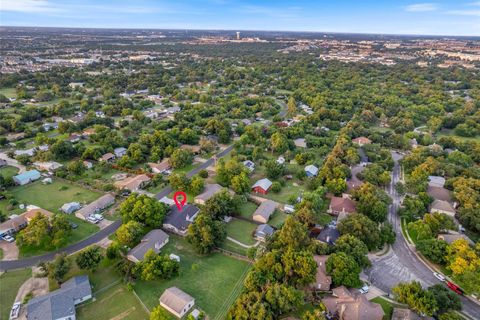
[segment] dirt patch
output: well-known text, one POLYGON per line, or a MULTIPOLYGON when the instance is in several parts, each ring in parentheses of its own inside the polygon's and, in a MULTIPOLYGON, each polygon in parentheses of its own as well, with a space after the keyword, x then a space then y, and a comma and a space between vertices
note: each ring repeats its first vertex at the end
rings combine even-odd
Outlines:
POLYGON ((18 247, 16 246, 15 242, 11 243, 1 240, 0 241, 0 249, 2 249, 3 253, 3 259, 1 260, 14 260, 18 259, 19 253, 18 247))
MULTIPOLYGON (((49 292, 48 287, 48 278, 40 278, 32 277, 27 280, 22 285, 19 289, 16 297, 15 302, 19 302, 23 303, 25 296, 30 293, 32 294, 32 298, 44 295, 49 292)), ((26 306, 22 304, 19 315, 18 320, 22 320, 26 319, 26 306)))
POLYGON ((109 319, 111 320, 120 320, 126 317, 131 313, 135 311, 137 309, 134 307, 132 307, 130 308, 116 316, 112 318, 109 319))
POLYGON ((110 299, 117 294, 124 291, 124 289, 122 288, 120 288, 116 290, 108 296, 100 300, 99 299, 99 303, 103 303, 105 301, 110 299))

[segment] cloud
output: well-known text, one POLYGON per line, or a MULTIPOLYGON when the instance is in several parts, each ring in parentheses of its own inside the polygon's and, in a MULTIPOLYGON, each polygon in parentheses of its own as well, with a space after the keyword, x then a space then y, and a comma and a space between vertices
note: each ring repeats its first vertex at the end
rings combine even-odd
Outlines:
POLYGON ((46 0, 2 0, 0 3, 0 11, 20 12, 27 13, 52 12, 58 12, 62 11, 61 9, 53 6, 46 0))
POLYGON ((435 11, 438 9, 438 5, 435 3, 419 3, 415 4, 412 4, 405 7, 405 10, 408 12, 424 12, 435 11))
POLYGON ((480 17, 480 10, 451 10, 446 12, 448 14, 454 15, 469 16, 475 16, 480 17))

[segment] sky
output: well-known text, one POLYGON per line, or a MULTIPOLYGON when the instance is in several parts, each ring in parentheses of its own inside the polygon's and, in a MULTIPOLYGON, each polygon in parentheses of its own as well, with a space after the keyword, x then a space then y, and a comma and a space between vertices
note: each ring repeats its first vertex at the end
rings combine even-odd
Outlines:
POLYGON ((0 26, 77 27, 120 28, 193 29, 256 30, 306 31, 361 33, 480 36, 480 0, 454 0, 429 2, 425 1, 374 0, 329 0, 295 1, 275 0, 179 0, 173 1, 151 0, 0 0, 0 26))

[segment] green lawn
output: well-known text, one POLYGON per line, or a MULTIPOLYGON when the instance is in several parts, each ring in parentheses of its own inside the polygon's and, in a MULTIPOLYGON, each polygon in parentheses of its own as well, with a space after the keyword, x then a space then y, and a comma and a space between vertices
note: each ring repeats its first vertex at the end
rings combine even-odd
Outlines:
POLYGON ((5 166, 0 168, 0 175, 1 175, 5 178, 10 178, 16 175, 18 172, 19 171, 18 168, 11 166, 5 166))
MULTIPOLYGON (((280 192, 276 193, 272 191, 270 191, 265 195, 260 195, 260 196, 283 204, 288 203, 288 200, 293 196, 298 196, 302 193, 304 189, 300 186, 298 184, 296 187, 292 181, 287 181, 280 191, 280 192)), ((256 178, 252 183, 252 185, 256 182, 256 178)))
POLYGON ((241 292, 244 278, 251 267, 249 263, 232 258, 219 253, 214 253, 206 256, 200 255, 194 252, 192 247, 187 243, 185 239, 171 235, 169 243, 162 249, 162 253, 174 253, 180 256, 181 260, 180 265, 180 276, 170 280, 148 281, 138 281, 135 285, 135 291, 148 308, 152 309, 159 304, 158 299, 164 290, 172 286, 178 287, 195 298, 197 306, 208 314, 210 319, 224 319, 226 313, 235 300, 241 292))
POLYGON ((227 235, 234 239, 243 243, 247 245, 251 245, 257 242, 252 236, 257 226, 256 224, 242 220, 234 219, 227 224, 227 235))
POLYGON ((379 296, 375 298, 370 301, 381 305, 382 308, 385 313, 383 320, 390 320, 392 316, 393 310, 396 307, 401 307, 401 305, 394 304, 389 301, 385 299, 380 296, 379 296))
POLYGON ((287 218, 288 214, 285 213, 278 210, 275 210, 275 212, 271 217, 268 223, 270 225, 274 227, 279 228, 287 218))
POLYGON ((257 205, 254 203, 250 201, 244 202, 246 203, 241 204, 238 210, 240 216, 249 219, 251 219, 253 214, 257 208, 257 205))
POLYGON ((13 304, 19 288, 26 280, 32 276, 32 272, 31 269, 22 269, 20 270, 10 271, 5 273, 0 276, 0 319, 9 319, 9 313, 13 304))
POLYGON ((174 169, 173 172, 176 173, 184 173, 186 174, 195 168, 198 164, 198 163, 196 164, 191 164, 186 166, 182 168, 174 169))
MULTIPOLYGON (((98 198, 100 194, 66 182, 54 181, 52 184, 44 185, 39 181, 27 185, 15 187, 9 191, 19 203, 32 204, 55 213, 60 213, 59 208, 65 203, 75 201, 85 204, 93 201, 98 198)), ((92 224, 79 219, 73 215, 66 215, 68 220, 78 225, 78 228, 73 230, 72 234, 68 239, 66 245, 70 245, 79 241, 98 231, 98 226, 92 224)), ((20 257, 27 257, 42 254, 49 251, 43 248, 31 247, 23 247, 20 251, 20 257)))
POLYGON ((239 254, 246 257, 248 249, 241 246, 227 239, 220 245, 220 249, 221 248, 228 251, 239 254))
POLYGON ((1 88, 0 90, 0 94, 2 94, 6 96, 8 98, 16 98, 16 90, 13 86, 12 88, 1 88))

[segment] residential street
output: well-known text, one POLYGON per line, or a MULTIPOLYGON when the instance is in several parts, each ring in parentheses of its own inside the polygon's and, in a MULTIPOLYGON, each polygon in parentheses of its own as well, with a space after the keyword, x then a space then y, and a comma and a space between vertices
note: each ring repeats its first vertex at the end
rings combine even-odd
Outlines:
MULTIPOLYGON (((391 288, 400 282, 416 280, 421 282, 425 286, 430 286, 441 282, 433 275, 431 270, 414 254, 413 250, 415 250, 413 246, 410 248, 408 243, 402 234, 400 218, 397 215, 397 211, 401 203, 401 198, 397 193, 394 186, 400 179, 400 166, 398 162, 403 156, 396 152, 392 152, 395 163, 392 173, 392 180, 388 192, 393 201, 389 209, 389 220, 392 224, 396 233, 396 241, 393 245, 391 250, 384 256, 372 261, 372 267, 366 271, 370 282, 385 292, 391 293, 391 288)), ((473 319, 480 319, 480 306, 471 301, 465 297, 461 297, 463 308, 463 312, 473 319)))

